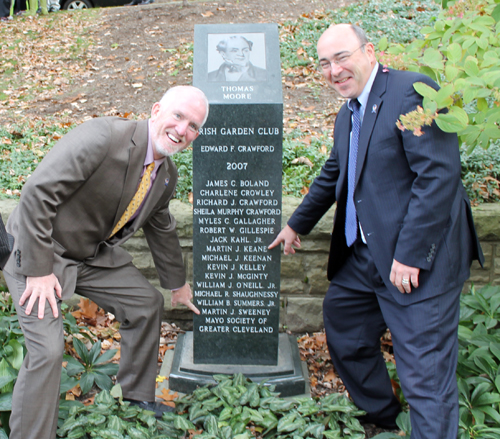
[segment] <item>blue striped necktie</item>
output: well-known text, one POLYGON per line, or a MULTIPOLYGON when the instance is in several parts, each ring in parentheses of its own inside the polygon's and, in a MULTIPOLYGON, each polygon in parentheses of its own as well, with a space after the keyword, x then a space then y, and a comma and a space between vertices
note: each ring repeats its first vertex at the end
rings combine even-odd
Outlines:
POLYGON ((348 187, 346 211, 345 233, 347 246, 350 247, 356 240, 358 232, 358 224, 356 210, 354 202, 354 194, 356 174, 356 166, 361 123, 360 114, 360 106, 359 100, 355 99, 350 101, 352 109, 352 125, 348 165, 348 187))

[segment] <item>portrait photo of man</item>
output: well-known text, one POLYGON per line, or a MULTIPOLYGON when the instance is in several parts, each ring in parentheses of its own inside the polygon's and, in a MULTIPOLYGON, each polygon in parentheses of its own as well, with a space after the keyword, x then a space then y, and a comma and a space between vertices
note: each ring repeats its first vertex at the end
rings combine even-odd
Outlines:
MULTIPOLYGON (((214 62, 215 54, 209 56, 208 80, 212 82, 252 82, 265 81, 267 78, 267 73, 265 68, 265 48, 263 34, 256 34, 257 41, 259 40, 258 48, 254 37, 254 42, 246 36, 240 35, 223 35, 216 45, 216 50, 223 60, 222 64, 215 70, 210 71, 211 66, 214 62), (250 61, 251 57, 256 66, 250 61)), ((213 40, 222 36, 220 34, 211 36, 213 40)), ((209 38, 209 46, 211 45, 209 38)))

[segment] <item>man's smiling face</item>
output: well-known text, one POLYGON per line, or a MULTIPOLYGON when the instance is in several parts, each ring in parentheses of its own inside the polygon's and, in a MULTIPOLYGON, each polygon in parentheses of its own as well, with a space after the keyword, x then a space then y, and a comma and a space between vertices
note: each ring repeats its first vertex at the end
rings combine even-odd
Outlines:
POLYGON ((321 64, 325 64, 330 63, 329 67, 323 70, 323 75, 328 83, 343 97, 351 99, 357 98, 362 92, 376 63, 376 61, 373 44, 369 43, 363 44, 358 38, 349 24, 340 24, 332 27, 326 30, 320 38, 317 45, 318 58, 321 64), (341 65, 335 64, 334 60, 343 60, 341 65))
POLYGON ((153 106, 151 116, 151 137, 155 153, 155 160, 165 156, 170 156, 187 148, 198 135, 199 129, 202 125, 205 119, 206 107, 205 103, 199 94, 193 92, 192 90, 187 89, 179 91, 171 96, 165 101, 156 102, 153 106))

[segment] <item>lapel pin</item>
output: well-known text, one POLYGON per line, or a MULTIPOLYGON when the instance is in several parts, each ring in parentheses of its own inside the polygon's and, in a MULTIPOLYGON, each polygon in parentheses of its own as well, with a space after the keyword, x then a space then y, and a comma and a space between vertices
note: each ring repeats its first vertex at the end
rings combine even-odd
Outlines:
POLYGON ((165 186, 168 186, 169 182, 169 179, 167 179, 169 178, 165 179, 165 186))
POLYGON ((377 104, 373 105, 372 109, 372 113, 376 113, 377 111, 377 105, 375 105, 377 104))
POLYGON ((388 66, 386 65, 384 65, 383 68, 382 72, 383 71, 385 73, 389 72, 388 66))

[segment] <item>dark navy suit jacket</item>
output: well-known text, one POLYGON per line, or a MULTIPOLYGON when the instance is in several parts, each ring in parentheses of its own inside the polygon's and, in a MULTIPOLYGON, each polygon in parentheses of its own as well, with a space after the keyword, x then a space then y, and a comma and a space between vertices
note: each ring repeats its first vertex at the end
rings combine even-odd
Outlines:
MULTIPOLYGON (((424 135, 417 137, 412 132, 399 130, 396 125, 399 116, 413 110, 422 103, 422 98, 412 87, 418 81, 437 87, 431 79, 422 74, 392 70, 379 66, 369 97, 362 124, 358 152, 354 198, 358 216, 368 247, 383 281, 398 303, 406 305, 443 293, 462 283, 469 277, 471 260, 478 259, 483 263, 483 257, 473 222, 469 200, 463 187, 460 176, 461 167, 457 135, 442 132, 435 124, 423 128, 424 135), (389 278, 393 258, 405 265, 420 268, 419 287, 410 294, 401 294, 391 283, 389 278)), ((327 275, 330 280, 343 265, 348 253, 344 233, 348 158, 351 117, 350 111, 345 104, 337 115, 334 134, 334 147, 320 174, 311 186, 308 194, 287 224, 299 234, 307 234, 330 207, 337 202, 327 275)))

